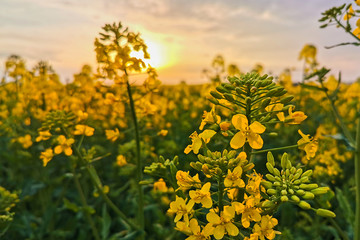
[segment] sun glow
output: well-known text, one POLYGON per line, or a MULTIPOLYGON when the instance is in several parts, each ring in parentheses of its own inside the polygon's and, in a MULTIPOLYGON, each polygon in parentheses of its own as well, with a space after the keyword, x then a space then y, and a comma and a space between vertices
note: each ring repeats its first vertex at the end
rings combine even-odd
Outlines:
POLYGON ((150 41, 146 41, 145 39, 146 46, 147 44, 148 49, 147 49, 150 56, 150 59, 145 59, 142 51, 136 52, 138 51, 134 51, 130 53, 130 57, 135 57, 142 60, 147 66, 150 65, 151 67, 158 68, 162 68, 168 65, 168 60, 164 50, 163 46, 157 43, 150 41))

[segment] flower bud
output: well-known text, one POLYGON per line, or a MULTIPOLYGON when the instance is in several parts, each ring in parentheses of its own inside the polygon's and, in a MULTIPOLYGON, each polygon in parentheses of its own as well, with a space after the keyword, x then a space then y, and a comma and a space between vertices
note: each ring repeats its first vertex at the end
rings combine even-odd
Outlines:
POLYGON ((308 203, 304 201, 300 201, 298 204, 298 206, 305 210, 311 209, 311 205, 308 203))
POLYGON ((287 196, 281 196, 280 199, 282 202, 287 202, 289 200, 287 196))
POLYGON ((265 175, 268 180, 272 182, 275 182, 276 181, 274 176, 270 174, 267 174, 265 175))
POLYGON ((267 153, 267 161, 273 166, 275 166, 275 163, 273 155, 270 151, 267 153))
POLYGON ((271 208, 275 206, 274 202, 267 200, 263 202, 262 205, 263 208, 271 208))
POLYGON ((263 186, 267 189, 268 189, 272 188, 273 184, 271 182, 267 181, 262 181, 261 184, 263 186))
POLYGON ((221 93, 226 93, 229 91, 227 89, 220 85, 216 87, 216 90, 221 93))
POLYGON ((328 217, 335 218, 336 216, 337 215, 333 212, 329 210, 320 208, 316 210, 316 214, 323 217, 328 217))
POLYGON ((315 184, 300 184, 300 188, 304 189, 305 190, 312 190, 319 187, 318 186, 318 185, 314 183, 315 184))
POLYGON ((291 197, 291 201, 292 200, 297 203, 299 203, 300 202, 300 198, 298 196, 294 195, 292 195, 291 197))
POLYGON ((308 170, 304 172, 302 176, 303 177, 310 177, 312 175, 313 171, 312 170, 308 170))
POLYGON ((296 194, 300 196, 304 195, 305 193, 305 191, 301 189, 300 189, 296 191, 296 194))
POLYGON ((274 174, 274 169, 273 165, 272 165, 268 162, 267 161, 266 166, 267 168, 270 173, 274 174))
POLYGON ((329 189, 328 187, 321 187, 313 189, 312 188, 311 192, 316 195, 321 195, 327 193, 329 189))
POLYGON ((267 189, 267 193, 271 195, 276 195, 277 193, 278 192, 274 189, 270 188, 271 189, 267 189))
POLYGON ((305 192, 305 193, 302 197, 303 199, 308 200, 314 199, 315 195, 313 193, 309 192, 305 192))
POLYGON ((210 94, 216 99, 223 99, 223 96, 217 92, 215 91, 211 91, 210 94))

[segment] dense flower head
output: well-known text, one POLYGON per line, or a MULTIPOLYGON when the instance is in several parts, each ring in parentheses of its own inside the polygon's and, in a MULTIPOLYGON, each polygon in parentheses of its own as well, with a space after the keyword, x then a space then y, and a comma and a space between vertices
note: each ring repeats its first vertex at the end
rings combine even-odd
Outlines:
POLYGON ((208 223, 205 227, 204 232, 205 234, 209 235, 213 235, 217 239, 222 239, 226 233, 231 236, 236 236, 239 234, 239 230, 233 223, 235 215, 235 211, 234 207, 230 206, 225 206, 223 211, 221 211, 219 216, 215 211, 210 211, 206 216, 208 223))

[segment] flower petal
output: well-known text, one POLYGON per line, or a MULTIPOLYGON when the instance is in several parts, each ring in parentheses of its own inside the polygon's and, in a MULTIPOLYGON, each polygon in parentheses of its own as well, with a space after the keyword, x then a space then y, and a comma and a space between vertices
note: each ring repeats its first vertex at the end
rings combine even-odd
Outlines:
POLYGON ((237 114, 232 117, 232 123, 236 129, 244 131, 248 126, 248 120, 246 116, 242 114, 237 114))
POLYGON ((239 132, 237 133, 236 133, 233 137, 230 142, 230 145, 233 149, 237 149, 242 147, 245 143, 246 138, 244 134, 245 133, 239 132))
POLYGON ((250 125, 250 127, 251 131, 255 133, 261 134, 262 133, 266 130, 266 127, 264 126, 260 123, 256 121, 254 122, 250 125))

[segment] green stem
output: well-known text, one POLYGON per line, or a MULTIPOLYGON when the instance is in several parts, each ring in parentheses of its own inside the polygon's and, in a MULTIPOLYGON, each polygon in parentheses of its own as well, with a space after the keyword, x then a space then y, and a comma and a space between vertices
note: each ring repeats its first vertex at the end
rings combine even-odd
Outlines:
POLYGON ((356 134, 356 143, 355 162, 355 178, 356 194, 356 198, 355 227, 355 236, 354 240, 360 240, 360 117, 358 117, 358 120, 356 134))
POLYGON ((297 144, 283 147, 273 148, 257 151, 254 151, 249 154, 257 154, 266 153, 270 151, 274 151, 288 149, 295 148, 309 143, 303 143, 305 144, 301 144, 299 145, 297 144))
POLYGON ((223 178, 224 177, 220 176, 218 182, 218 201, 219 211, 219 215, 223 210, 224 206, 223 205, 223 201, 224 189, 223 178))
POLYGON ((72 163, 70 163, 76 188, 77 188, 78 194, 79 192, 81 202, 84 209, 84 211, 86 218, 89 223, 92 230, 93 235, 96 240, 100 240, 101 239, 98 232, 96 227, 92 219, 92 218, 87 209, 88 209, 88 205, 83 191, 77 175, 74 167, 72 163))
MULTIPOLYGON (((144 216, 144 196, 142 186, 139 184, 143 177, 143 168, 141 159, 140 144, 140 136, 139 131, 138 122, 135 110, 135 107, 132 95, 131 87, 129 82, 127 78, 127 89, 130 105, 132 118, 134 125, 135 129, 136 149, 136 164, 137 168, 136 175, 137 186, 138 196, 138 209, 137 220, 141 230, 144 230, 145 225, 144 216)), ((125 72, 126 78, 129 77, 125 69, 125 72)))

